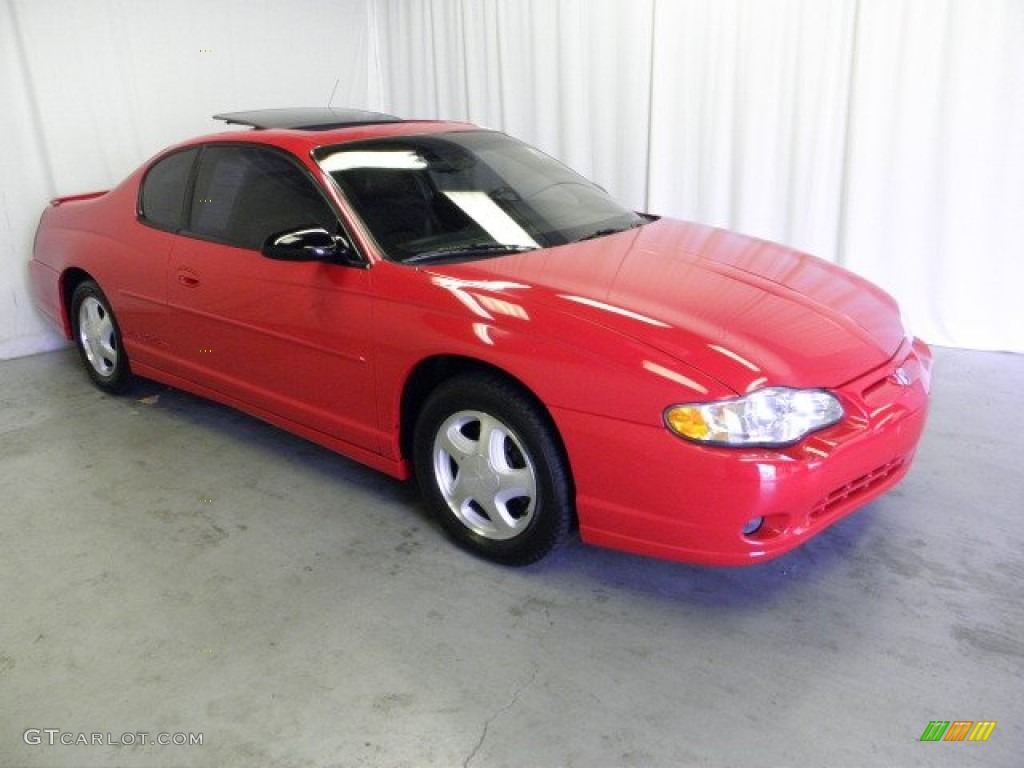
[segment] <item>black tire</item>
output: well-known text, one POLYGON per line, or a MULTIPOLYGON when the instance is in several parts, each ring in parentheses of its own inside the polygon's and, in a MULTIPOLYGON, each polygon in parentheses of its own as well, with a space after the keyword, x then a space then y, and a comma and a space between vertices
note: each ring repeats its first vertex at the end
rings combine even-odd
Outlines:
POLYGON ((574 516, 570 475, 564 453, 545 414, 513 384, 490 374, 461 376, 443 383, 429 396, 419 415, 414 434, 413 457, 415 472, 423 497, 446 532, 462 547, 490 560, 509 565, 525 565, 536 562, 564 543, 574 516))
POLYGON ((72 296, 70 313, 73 330, 74 340, 87 373, 97 387, 109 393, 116 394, 124 392, 131 382, 131 372, 128 358, 123 348, 120 329, 109 303, 102 291, 94 281, 86 280, 77 286, 72 296))

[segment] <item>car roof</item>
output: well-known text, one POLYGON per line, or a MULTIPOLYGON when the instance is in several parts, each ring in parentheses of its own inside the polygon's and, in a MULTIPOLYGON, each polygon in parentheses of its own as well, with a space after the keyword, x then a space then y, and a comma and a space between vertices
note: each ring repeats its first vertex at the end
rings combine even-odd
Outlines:
POLYGON ((402 122, 402 118, 388 114, 357 109, 324 107, 325 108, 285 108, 254 110, 216 114, 213 119, 224 120, 227 124, 250 126, 257 129, 285 129, 315 131, 320 131, 359 126, 402 122))

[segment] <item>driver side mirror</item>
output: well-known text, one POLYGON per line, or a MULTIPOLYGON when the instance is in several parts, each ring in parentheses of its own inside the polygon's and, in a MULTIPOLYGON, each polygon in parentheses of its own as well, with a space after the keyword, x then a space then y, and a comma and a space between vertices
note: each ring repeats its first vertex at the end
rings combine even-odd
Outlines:
POLYGON ((271 235, 265 242, 261 251, 264 256, 277 260, 298 262, 313 261, 326 261, 354 262, 355 253, 352 247, 344 237, 331 234, 322 228, 310 228, 312 229, 291 230, 271 235))

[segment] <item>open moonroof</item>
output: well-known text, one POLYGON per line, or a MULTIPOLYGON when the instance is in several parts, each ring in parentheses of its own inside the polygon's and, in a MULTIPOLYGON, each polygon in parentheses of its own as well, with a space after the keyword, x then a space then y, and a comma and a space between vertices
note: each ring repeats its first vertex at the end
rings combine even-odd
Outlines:
POLYGON ((230 124, 251 126, 257 129, 288 129, 317 131, 364 125, 401 122, 401 118, 389 114, 353 109, 338 109, 329 108, 290 108, 270 109, 225 113, 214 115, 214 119, 222 120, 230 124))

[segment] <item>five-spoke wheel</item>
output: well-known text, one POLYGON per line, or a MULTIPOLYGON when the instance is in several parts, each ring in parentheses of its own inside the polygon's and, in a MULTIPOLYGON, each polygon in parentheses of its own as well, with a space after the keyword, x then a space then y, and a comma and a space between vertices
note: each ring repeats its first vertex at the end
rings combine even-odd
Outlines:
POLYGON ((537 491, 536 472, 518 436, 506 425, 490 414, 479 411, 459 411, 445 420, 435 435, 433 451, 434 479, 451 512, 469 529, 488 539, 505 540, 515 537, 529 525, 536 507, 537 491))
POLYGON ((109 392, 121 392, 127 385, 130 374, 127 358, 122 348, 120 330, 109 304, 98 285, 92 281, 84 281, 78 285, 72 297, 71 312, 75 341, 88 373, 97 386, 109 392))
POLYGON ((538 560, 564 541, 572 516, 570 482, 563 451, 545 413, 509 381, 487 374, 455 378, 441 385, 426 401, 417 423, 414 446, 417 477, 425 498, 446 530, 460 544, 485 557, 508 564, 526 564, 538 560))

